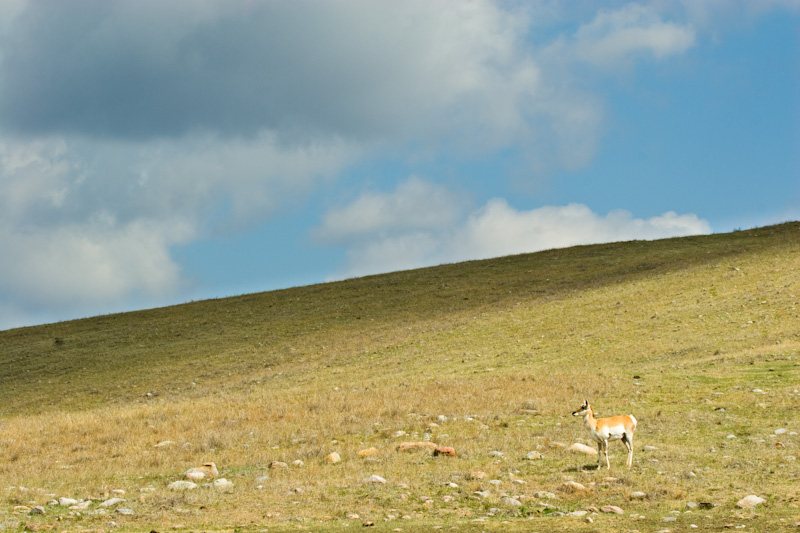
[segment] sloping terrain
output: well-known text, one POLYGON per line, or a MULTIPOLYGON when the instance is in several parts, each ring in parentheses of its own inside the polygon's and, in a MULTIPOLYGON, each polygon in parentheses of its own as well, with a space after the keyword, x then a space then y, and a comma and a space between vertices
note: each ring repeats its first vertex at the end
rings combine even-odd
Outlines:
POLYGON ((110 520, 122 529, 295 529, 332 530, 373 521, 377 531, 439 526, 464 530, 640 529, 745 527, 768 530, 800 523, 800 415, 800 223, 792 223, 729 234, 579 247, 381 275, 339 282, 0 332, 0 525, 84 529, 107 527, 110 520), (632 469, 625 469, 623 447, 612 444, 610 472, 595 470, 596 457, 573 454, 560 446, 591 441, 580 420, 569 415, 586 397, 601 416, 632 412, 639 421, 632 469), (204 487, 181 493, 168 488, 187 468, 212 460, 233 488, 204 487), (396 452, 399 442, 428 439, 456 449, 456 458, 396 452), (124 491, 121 514, 98 504, 112 490, 124 491), (59 497, 96 500, 84 511, 50 503, 59 497), (754 493, 767 500, 751 511, 735 507, 737 500, 754 493), (623 508, 624 515, 593 512, 606 504, 623 508), (343 461, 330 465, 324 458, 336 451, 343 461), (28 514, 33 505, 42 505, 45 515, 28 514), (375 447, 374 455, 362 459, 357 452, 375 447), (387 483, 363 483, 373 473, 387 483), (522 459, 530 451, 539 451, 541 459, 522 459), (582 517, 560 515, 588 510, 582 517))

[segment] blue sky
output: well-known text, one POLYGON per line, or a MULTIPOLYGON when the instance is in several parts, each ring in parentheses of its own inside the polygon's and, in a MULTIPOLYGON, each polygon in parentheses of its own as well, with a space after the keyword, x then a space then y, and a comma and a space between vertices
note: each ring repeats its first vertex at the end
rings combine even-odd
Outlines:
POLYGON ((85 0, 6 0, 0 3, 0 286, 0 329, 10 328, 329 281, 369 274, 588 243, 724 232, 800 218, 800 0, 656 0, 639 2, 442 0, 375 1, 85 0))

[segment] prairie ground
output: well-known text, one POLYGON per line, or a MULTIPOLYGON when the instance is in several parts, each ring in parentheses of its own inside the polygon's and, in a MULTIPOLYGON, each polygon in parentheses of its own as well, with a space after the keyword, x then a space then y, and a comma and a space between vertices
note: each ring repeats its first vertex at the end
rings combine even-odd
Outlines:
POLYGON ((0 530, 119 531, 340 531, 368 526, 374 531, 653 531, 716 530, 772 531, 798 528, 800 513, 800 223, 722 235, 582 247, 377 276, 321 285, 0 332, 0 530), (624 446, 611 444, 611 469, 597 469, 597 457, 567 451, 572 442, 593 445, 581 419, 569 415, 586 397, 600 416, 633 413, 638 420, 632 468, 626 468, 624 446), (230 485, 220 488, 201 481, 195 490, 170 490, 186 469, 212 460, 230 485), (433 457, 429 451, 397 452, 399 442, 427 440, 456 449, 456 457, 433 457), (751 493, 766 500, 751 510, 735 503, 751 493), (57 503, 61 497, 87 501, 83 510, 57 503), (101 503, 115 496, 125 500, 102 508, 101 503), (624 514, 602 512, 604 506, 617 506, 624 514), (342 458, 337 464, 325 460, 334 451, 342 458), (375 474, 386 483, 363 481, 375 474))

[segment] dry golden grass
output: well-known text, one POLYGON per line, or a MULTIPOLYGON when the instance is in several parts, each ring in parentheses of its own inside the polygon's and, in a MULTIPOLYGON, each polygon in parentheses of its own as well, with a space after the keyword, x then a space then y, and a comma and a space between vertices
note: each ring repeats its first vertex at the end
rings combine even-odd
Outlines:
POLYGON ((109 527, 111 520, 122 530, 292 530, 337 531, 371 521, 379 531, 443 528, 461 531, 650 530, 722 529, 744 525, 746 531, 775 531, 800 521, 800 422, 800 224, 790 224, 728 235, 584 247, 423 270, 0 333, 0 386, 4 389, 0 441, 0 526, 78 531, 109 527), (625 449, 616 442, 610 448, 612 470, 595 470, 596 457, 573 455, 559 446, 590 440, 581 420, 569 415, 586 397, 600 416, 633 413, 639 421, 632 468, 624 468, 625 449), (234 487, 229 493, 203 486, 183 493, 168 488, 187 468, 212 460, 234 487), (56 497, 101 499, 122 489, 131 516, 98 509, 98 501, 82 512, 47 504, 56 497), (399 441, 429 439, 458 450, 455 458, 396 452, 399 441), (611 504, 625 509, 625 515, 593 514, 593 522, 559 514, 611 504), (735 508, 737 499, 755 493, 768 501, 752 511, 735 508), (513 509, 501 501, 504 494, 517 497, 523 506, 513 509), (563 490, 570 479, 588 487, 586 492, 563 490), (368 485, 361 481, 376 473, 388 483, 368 485), (324 457, 336 450, 343 462, 330 465, 324 457), (688 502, 711 502, 712 508, 687 509, 688 502), (359 458, 358 451, 373 446, 378 454, 359 458), (45 506, 45 515, 27 514, 35 504, 45 506), (540 460, 523 460, 534 449, 544 454, 540 460), (269 468, 274 460, 287 467, 269 468))

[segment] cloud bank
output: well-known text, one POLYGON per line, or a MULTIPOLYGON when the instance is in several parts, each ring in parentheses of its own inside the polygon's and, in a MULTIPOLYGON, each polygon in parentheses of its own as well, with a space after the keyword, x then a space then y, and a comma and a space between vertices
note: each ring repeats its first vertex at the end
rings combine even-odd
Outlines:
POLYGON ((469 209, 459 195, 412 177, 390 193, 366 193, 348 205, 327 213, 316 233, 319 238, 346 243, 348 263, 343 270, 329 279, 338 279, 475 259, 481 259, 586 244, 634 240, 645 240, 710 233, 710 224, 693 214, 680 215, 670 212, 646 219, 638 219, 626 210, 615 210, 602 217, 582 204, 543 207, 527 210, 514 209, 504 199, 496 198, 477 209, 469 209))
MULTIPOLYGON (((586 166, 596 154, 606 118, 603 99, 575 79, 578 69, 610 70, 682 55, 695 44, 695 29, 657 4, 629 4, 590 13, 571 30, 552 30, 565 15, 557 5, 472 0, 233 2, 226 0, 73 0, 14 0, 0 5, 0 250, 0 292, 6 305, 0 311, 0 325, 26 323, 25 315, 73 316, 128 308, 143 294, 148 305, 160 305, 180 296, 187 282, 171 251, 177 246, 263 224, 361 161, 389 153, 402 160, 470 160, 506 152, 518 153, 533 176, 586 166)), ((352 260, 382 270, 583 242, 588 234, 602 240, 707 230, 700 221, 677 215, 642 221, 620 213, 600 217, 579 206, 516 211, 499 198, 464 218, 464 199, 430 181, 408 180, 391 196, 367 195, 347 207, 329 212, 314 237, 348 246, 352 260)))

